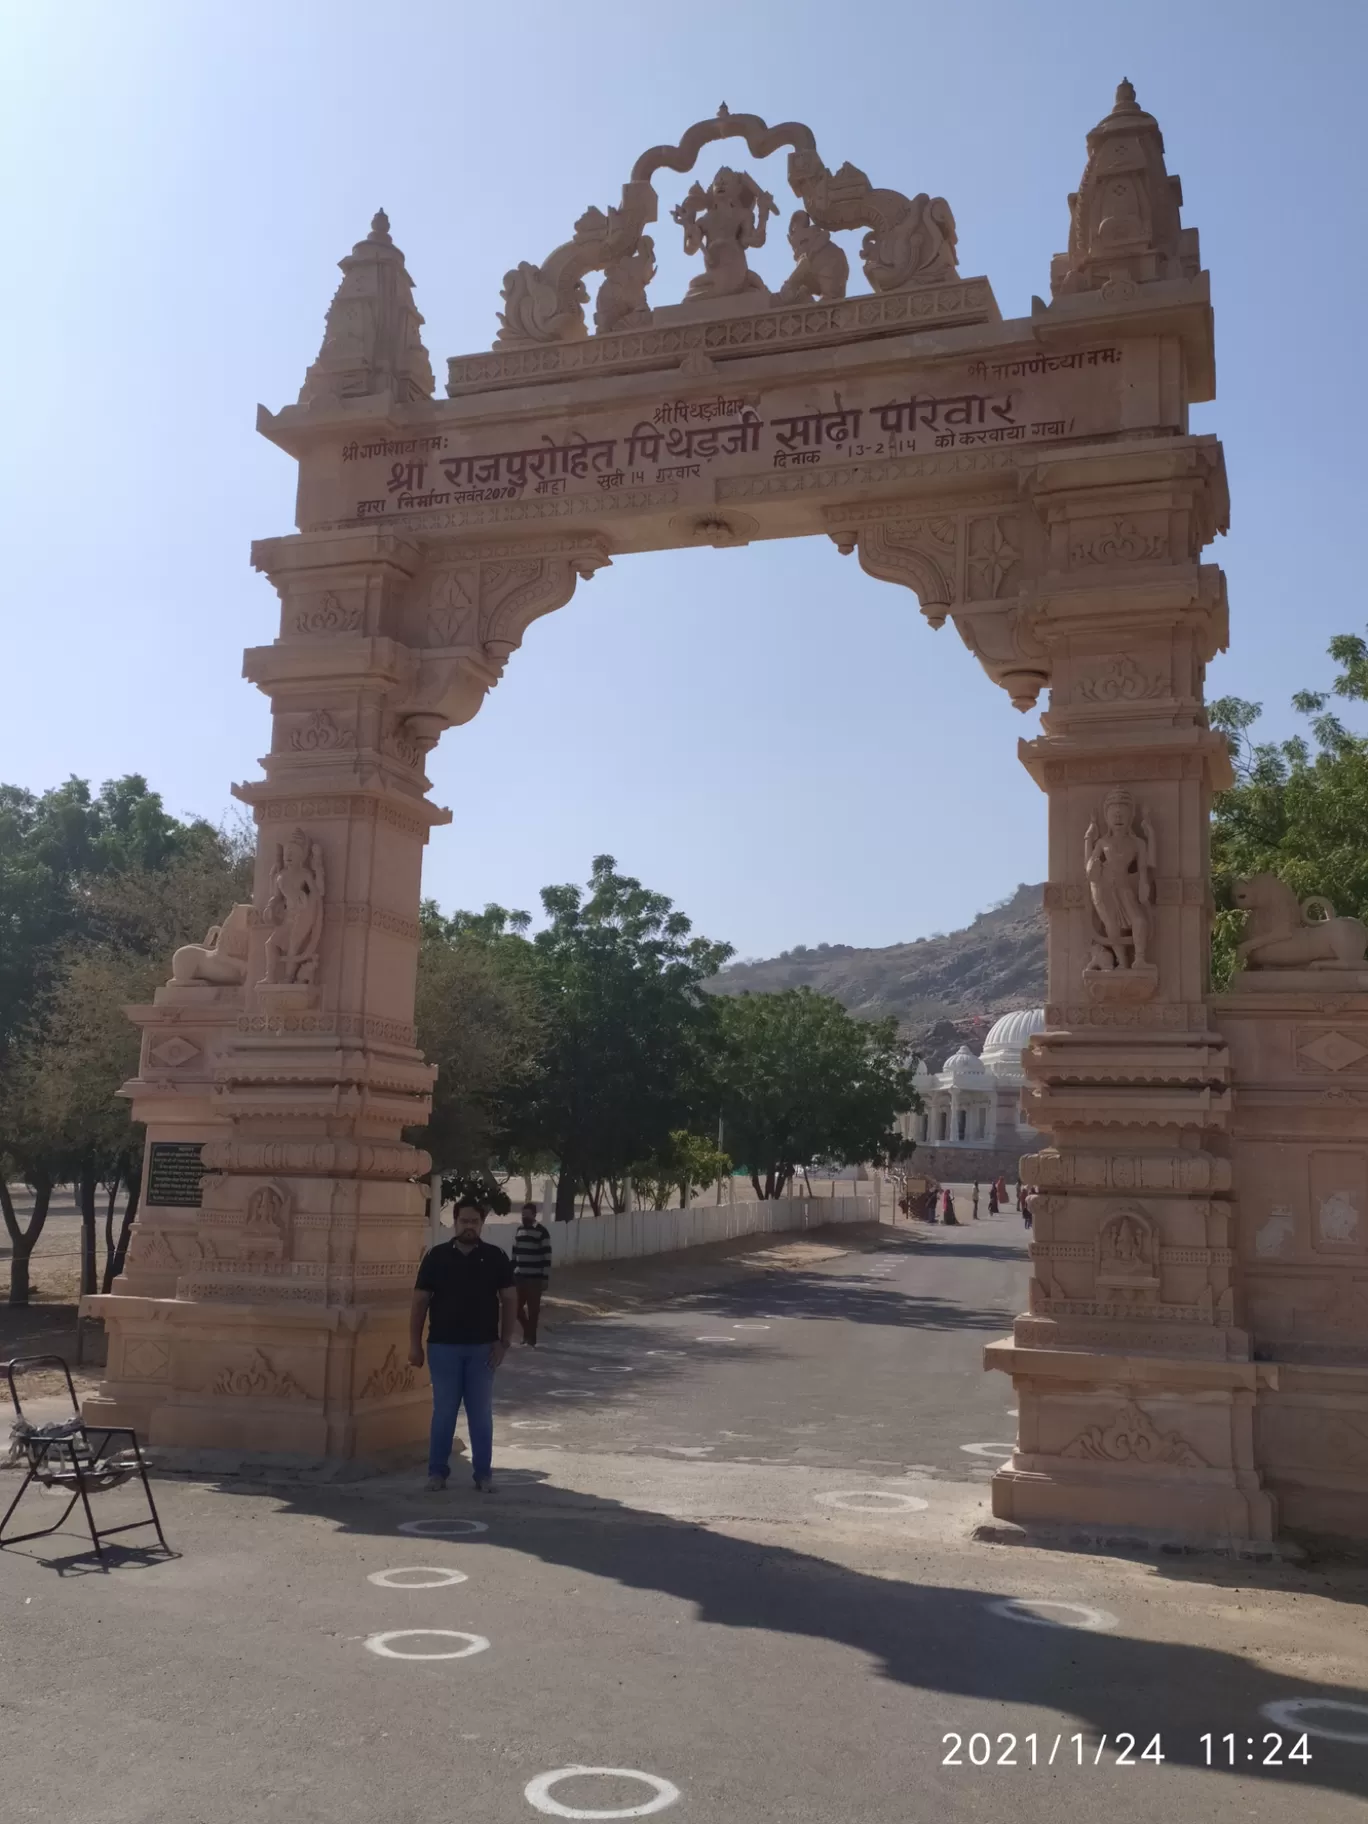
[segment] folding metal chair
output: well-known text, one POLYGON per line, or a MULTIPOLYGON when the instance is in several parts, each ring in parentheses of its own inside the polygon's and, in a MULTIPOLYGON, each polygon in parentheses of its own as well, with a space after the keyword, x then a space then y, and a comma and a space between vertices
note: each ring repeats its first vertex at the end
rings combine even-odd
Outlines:
POLYGON ((58 1355, 16 1358, 3 1365, 15 1416, 10 1435, 9 1463, 27 1468, 24 1480, 0 1522, 0 1548, 47 1536, 59 1530, 78 1501, 82 1504, 93 1547, 104 1565, 104 1540, 116 1534, 153 1526, 162 1549, 169 1553, 134 1430, 127 1427, 87 1427, 82 1419, 68 1364, 58 1355), (24 1417, 15 1374, 56 1367, 65 1375, 73 1418, 37 1426, 24 1417), (150 1518, 100 1529, 96 1525, 89 1496, 120 1486, 136 1477, 141 1480, 150 1518), (6 1538, 5 1529, 34 1481, 44 1487, 71 1491, 69 1500, 58 1519, 46 1527, 6 1538), (123 1437, 128 1443, 111 1453, 110 1440, 123 1437))

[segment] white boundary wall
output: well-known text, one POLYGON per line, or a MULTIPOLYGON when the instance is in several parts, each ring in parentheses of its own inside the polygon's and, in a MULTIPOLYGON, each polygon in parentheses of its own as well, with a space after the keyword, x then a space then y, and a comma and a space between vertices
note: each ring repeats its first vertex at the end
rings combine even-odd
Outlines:
MULTIPOLYGON (((598 1218, 583 1217, 572 1223, 548 1223, 553 1245, 553 1267, 654 1255, 760 1234, 797 1232, 843 1223, 873 1223, 879 1219, 873 1194, 850 1196, 759 1200, 658 1211, 638 1210, 598 1218)), ((507 1249, 517 1219, 490 1219, 485 1226, 486 1239, 507 1249)))

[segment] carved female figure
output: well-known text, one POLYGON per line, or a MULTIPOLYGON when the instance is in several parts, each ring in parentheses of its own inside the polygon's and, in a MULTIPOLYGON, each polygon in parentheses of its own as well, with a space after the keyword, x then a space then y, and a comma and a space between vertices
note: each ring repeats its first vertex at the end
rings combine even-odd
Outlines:
POLYGON ((272 927, 265 942, 266 982, 306 984, 313 982, 321 940, 325 883, 321 847, 298 828, 277 848, 277 861, 271 877, 272 893, 264 911, 264 922, 272 927))
POLYGON ((1150 929, 1149 907, 1153 900, 1155 861, 1154 834, 1142 810, 1138 814, 1131 792, 1119 786, 1108 793, 1102 804, 1102 829, 1092 820, 1085 835, 1085 867, 1093 904, 1105 938, 1095 946, 1093 967, 1125 969, 1146 966, 1150 929))
POLYGON ((747 174, 722 167, 706 192, 695 181, 683 202, 672 211, 672 218, 684 228, 684 252, 691 255, 703 249, 705 270, 690 283, 685 299, 731 296, 750 290, 767 290, 761 277, 749 269, 745 251, 765 244, 767 217, 778 212, 772 197, 747 174))

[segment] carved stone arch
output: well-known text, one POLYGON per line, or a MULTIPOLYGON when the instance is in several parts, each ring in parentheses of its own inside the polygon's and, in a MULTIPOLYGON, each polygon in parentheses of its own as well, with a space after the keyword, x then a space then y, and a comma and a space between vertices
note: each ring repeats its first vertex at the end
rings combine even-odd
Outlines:
POLYGON ((854 542, 861 567, 871 576, 908 587, 916 594, 929 623, 936 629, 943 625, 955 600, 956 529, 953 520, 883 520, 861 527, 854 542))

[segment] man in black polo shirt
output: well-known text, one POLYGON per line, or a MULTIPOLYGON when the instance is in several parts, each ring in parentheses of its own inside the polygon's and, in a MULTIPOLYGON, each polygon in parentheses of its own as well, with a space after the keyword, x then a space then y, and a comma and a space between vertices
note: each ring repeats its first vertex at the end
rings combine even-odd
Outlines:
POLYGON ((494 1372, 507 1352, 515 1320, 515 1296, 511 1263, 504 1251, 482 1240, 484 1213, 472 1203, 462 1203, 455 1212, 453 1240, 431 1248, 420 1263, 410 1314, 410 1364, 423 1366, 423 1320, 428 1319, 428 1358, 433 1397, 427 1488, 438 1492, 446 1485, 456 1424, 461 1404, 465 1404, 475 1487, 484 1492, 491 1488, 493 1425, 492 1401, 494 1372))

